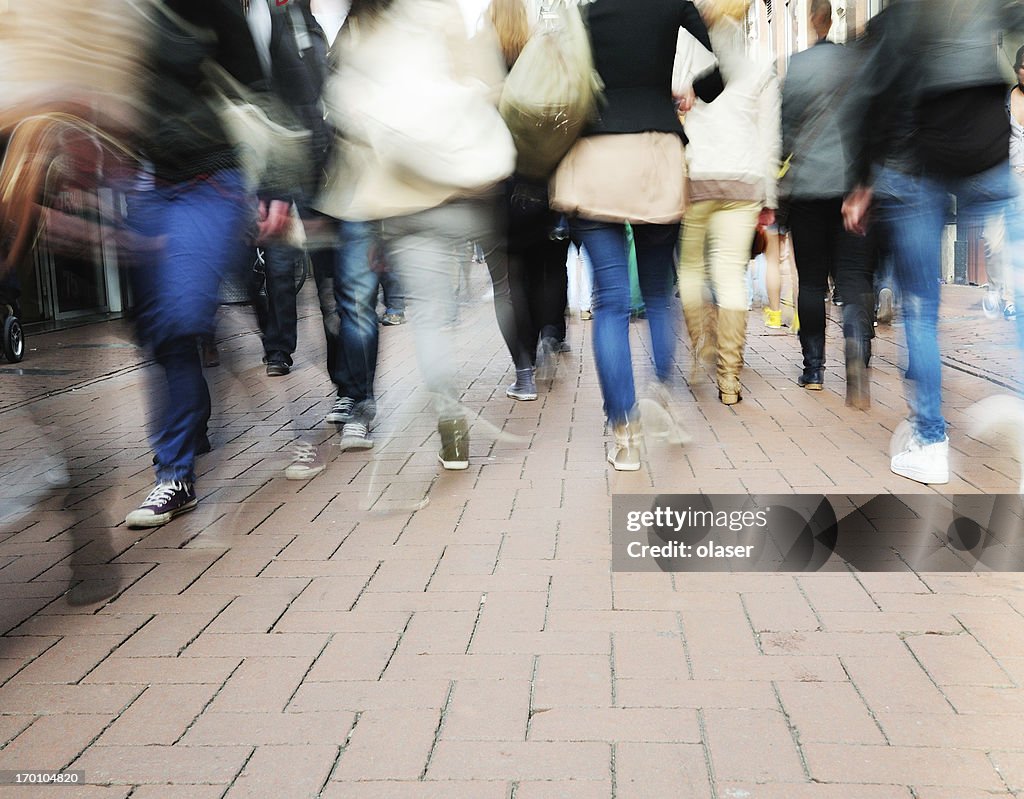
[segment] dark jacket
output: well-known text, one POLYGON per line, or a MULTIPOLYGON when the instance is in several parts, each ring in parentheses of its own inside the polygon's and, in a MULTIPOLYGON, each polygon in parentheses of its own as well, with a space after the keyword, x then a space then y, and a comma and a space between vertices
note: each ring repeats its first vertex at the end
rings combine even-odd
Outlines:
POLYGON ((234 149, 224 131, 207 91, 203 63, 207 58, 216 61, 242 84, 258 90, 266 88, 256 50, 238 0, 166 0, 154 8, 155 36, 150 83, 147 92, 147 114, 142 145, 143 155, 153 163, 157 179, 171 183, 185 182, 221 169, 233 168, 239 165, 234 149), (166 7, 172 14, 162 13, 160 6, 166 7))
POLYGON ((308 0, 295 0, 280 6, 271 0, 272 28, 270 47, 271 69, 270 87, 274 94, 282 101, 301 127, 311 132, 311 152, 307 194, 323 184, 329 147, 332 138, 326 121, 322 96, 327 73, 327 54, 329 48, 325 34, 311 13, 308 0))
MULTIPOLYGON (((672 97, 672 74, 679 29, 684 28, 708 50, 712 49, 707 29, 696 8, 690 0, 602 0, 584 8, 590 31, 595 65, 605 85, 605 101, 599 110, 599 117, 584 135, 652 132, 684 133, 672 97)), ((711 75, 694 82, 694 90, 703 101, 710 102, 723 90, 721 77, 716 69, 711 75)))
MULTIPOLYGON (((869 183, 872 164, 885 164, 911 174, 935 169, 928 161, 928 140, 941 140, 943 132, 933 133, 935 121, 954 102, 966 109, 972 107, 964 101, 976 96, 982 110, 999 115, 1004 82, 997 60, 996 40, 1000 29, 1019 26, 1024 15, 1024 3, 1014 0, 897 0, 869 24, 863 68, 856 76, 843 107, 844 131, 854 178, 857 183, 869 183)), ((1004 125, 986 126, 965 138, 980 149, 1008 151, 1009 129, 1007 120, 1004 125)), ((976 121, 963 113, 959 121, 968 127, 976 121)))

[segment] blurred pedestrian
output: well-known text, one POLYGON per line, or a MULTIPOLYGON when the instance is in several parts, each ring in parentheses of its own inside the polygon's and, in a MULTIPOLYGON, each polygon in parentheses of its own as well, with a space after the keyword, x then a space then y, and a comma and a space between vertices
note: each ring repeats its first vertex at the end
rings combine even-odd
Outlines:
MULTIPOLYGON (((664 399, 673 375, 675 340, 672 305, 674 253, 685 204, 685 139, 670 85, 679 30, 685 29, 710 51, 708 32, 695 6, 686 0, 603 0, 587 8, 595 65, 603 81, 606 95, 598 117, 558 167, 552 191, 553 206, 569 215, 572 238, 585 248, 593 266, 594 351, 605 413, 613 429, 614 443, 607 458, 615 470, 634 471, 641 467, 640 449, 642 443, 629 340, 630 288, 625 223, 631 223, 636 247, 639 280, 651 336, 659 398, 664 399)), ((697 95, 709 102, 721 92, 721 79, 717 72, 694 83, 697 95)))
POLYGON ((465 470, 469 464, 469 421, 456 386, 453 332, 447 327, 455 303, 454 290, 467 240, 481 244, 492 279, 499 326, 511 352, 517 335, 509 295, 500 187, 514 165, 514 146, 495 105, 504 70, 497 42, 489 25, 472 35, 456 0, 356 0, 336 44, 339 71, 333 76, 327 99, 329 112, 340 133, 339 152, 319 207, 333 217, 376 227, 387 263, 395 269, 405 292, 408 319, 413 327, 417 358, 423 379, 434 400, 441 443, 439 459, 445 469, 465 470))
MULTIPOLYGON (((867 230, 869 209, 883 229, 893 253, 896 277, 900 287, 909 361, 906 374, 911 418, 893 435, 891 471, 920 483, 941 484, 949 481, 949 441, 943 412, 938 330, 942 230, 947 218, 950 194, 955 195, 958 221, 979 223, 990 214, 1006 213, 1008 250, 1018 275, 1024 273, 1024 234, 1020 214, 1010 213, 1017 191, 1009 160, 1010 123, 1005 109, 1006 89, 998 65, 995 44, 1000 29, 1019 28, 1024 19, 1024 4, 985 0, 968 3, 953 0, 896 0, 868 27, 873 46, 851 89, 845 115, 856 187, 842 207, 848 229, 861 233, 867 230)), ((1024 328, 1024 320, 1018 315, 1018 329, 1024 328)))
POLYGON ((870 403, 868 368, 873 334, 874 306, 872 246, 867 238, 844 230, 841 202, 851 187, 837 107, 849 85, 855 62, 853 52, 826 39, 831 28, 833 11, 829 0, 812 0, 809 19, 818 39, 812 47, 791 57, 782 94, 783 151, 790 160, 780 191, 786 197, 792 245, 799 267, 798 315, 803 368, 796 382, 807 390, 823 390, 826 359, 825 304, 830 277, 843 301, 842 309, 845 350, 847 404, 864 410, 870 403))
POLYGON ((778 85, 771 67, 747 56, 744 28, 737 18, 722 15, 709 30, 726 88, 711 104, 698 99, 686 114, 687 156, 691 205, 685 216, 680 246, 679 287, 686 323, 696 358, 715 360, 718 397, 724 405, 734 405, 742 400, 740 374, 743 367, 748 309, 747 274, 756 227, 774 223, 780 142, 778 85), (705 274, 710 275, 713 303, 704 302, 705 274))

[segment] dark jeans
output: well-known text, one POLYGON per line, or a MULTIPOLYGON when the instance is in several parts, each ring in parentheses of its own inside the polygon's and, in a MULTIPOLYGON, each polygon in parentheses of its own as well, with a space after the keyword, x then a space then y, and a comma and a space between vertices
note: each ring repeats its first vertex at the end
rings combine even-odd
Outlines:
MULTIPOLYGON (((636 399, 629 338, 629 326, 631 305, 629 266, 625 226, 621 224, 575 219, 570 222, 574 240, 585 246, 592 264, 594 327, 593 335, 595 358, 607 417, 614 424, 625 422, 634 409, 636 399)), ((633 225, 640 288, 646 308, 657 378, 665 383, 670 380, 674 359, 675 343, 673 299, 674 251, 679 238, 679 223, 666 225, 633 225)))
POLYGON ((508 226, 509 283, 520 348, 534 360, 540 338, 551 338, 561 342, 566 336, 565 316, 568 284, 566 264, 570 242, 567 237, 555 238, 553 232, 559 223, 560 215, 549 210, 547 186, 512 180, 505 191, 509 215, 508 226))
POLYGON ((867 340, 873 336, 874 299, 873 286, 873 262, 870 256, 871 244, 868 238, 845 231, 842 216, 842 197, 818 200, 798 200, 791 203, 789 215, 790 231, 799 278, 798 312, 800 321, 800 336, 807 366, 808 347, 820 343, 823 352, 825 329, 825 299, 830 274, 844 302, 843 331, 846 338, 867 340))
POLYGON ((163 243, 159 250, 146 256, 148 260, 131 272, 135 295, 139 338, 152 349, 163 374, 155 381, 150 426, 158 480, 193 480, 196 446, 204 437, 210 413, 210 397, 195 342, 198 336, 212 337, 221 279, 237 257, 238 245, 252 207, 246 200, 243 179, 237 170, 224 170, 202 180, 170 186, 159 185, 129 194, 129 225, 147 241, 163 243))
POLYGON ((291 355, 295 352, 297 343, 297 321, 295 279, 296 264, 304 256, 300 249, 284 244, 275 244, 264 249, 264 265, 266 298, 264 307, 265 315, 261 320, 263 349, 266 355, 284 356, 285 362, 291 365, 291 355))

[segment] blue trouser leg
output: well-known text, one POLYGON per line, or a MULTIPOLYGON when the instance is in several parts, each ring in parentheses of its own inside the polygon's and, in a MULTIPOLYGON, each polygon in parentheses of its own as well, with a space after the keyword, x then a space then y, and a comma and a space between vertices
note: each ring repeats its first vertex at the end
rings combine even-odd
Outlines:
POLYGON ((373 401, 373 388, 377 361, 379 332, 376 310, 376 298, 379 276, 370 269, 369 252, 372 234, 369 223, 341 221, 339 225, 339 242, 335 260, 334 289, 339 320, 338 350, 337 354, 338 394, 360 402, 373 401))
POLYGON ((947 200, 947 190, 928 178, 906 175, 886 168, 880 176, 876 186, 879 199, 879 216, 884 225, 893 254, 895 275, 901 290, 903 315, 908 349, 908 397, 917 437, 924 445, 944 440, 946 427, 941 408, 941 363, 937 333, 940 292, 941 238, 947 200))
POLYGON ((157 382, 151 433, 158 480, 192 480, 194 476, 195 447, 204 434, 210 411, 210 398, 195 344, 197 336, 212 336, 221 279, 238 250, 238 244, 248 213, 242 179, 238 171, 221 171, 208 179, 132 193, 129 205, 129 222, 141 235, 164 244, 150 262, 134 270, 140 338, 151 347, 164 376, 157 382))
POLYGON ((606 415, 614 425, 627 420, 636 403, 629 339, 630 299, 630 282, 624 225, 583 220, 572 220, 573 237, 586 248, 592 265, 594 326, 593 345, 599 381, 601 387, 606 415))
POLYGON ((674 325, 676 313, 673 307, 673 277, 675 269, 674 249, 679 237, 679 225, 633 225, 637 259, 639 286, 645 308, 651 339, 656 375, 661 382, 669 382, 674 362, 676 338, 674 325))

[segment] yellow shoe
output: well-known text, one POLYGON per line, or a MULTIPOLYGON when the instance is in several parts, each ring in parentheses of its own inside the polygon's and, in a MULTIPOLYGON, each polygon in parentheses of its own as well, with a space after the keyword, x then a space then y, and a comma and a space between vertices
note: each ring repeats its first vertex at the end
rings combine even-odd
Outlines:
POLYGON ((800 327, 798 314, 794 310, 794 312, 790 326, 794 334, 798 334, 800 327))
POLYGON ((766 307, 763 312, 765 327, 772 329, 779 329, 783 327, 782 320, 782 313, 781 309, 776 311, 766 307))

